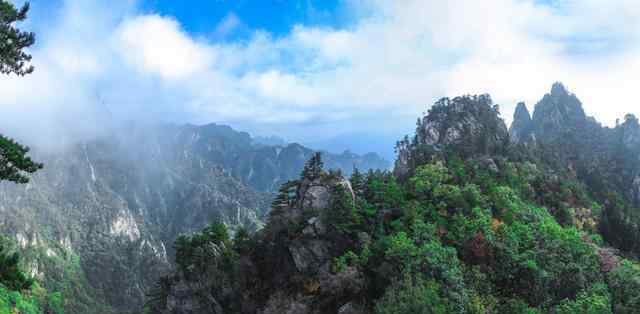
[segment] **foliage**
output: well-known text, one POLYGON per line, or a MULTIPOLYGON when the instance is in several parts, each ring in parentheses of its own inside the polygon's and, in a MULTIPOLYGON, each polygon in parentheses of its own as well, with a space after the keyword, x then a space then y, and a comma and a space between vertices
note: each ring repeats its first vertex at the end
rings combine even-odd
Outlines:
POLYGON ((302 172, 301 177, 306 179, 313 180, 319 178, 323 170, 323 164, 320 152, 316 152, 305 164, 302 172))
POLYGON ((356 230, 357 226, 361 224, 361 218, 356 211, 354 201, 352 195, 346 191, 345 187, 341 185, 336 185, 331 193, 331 196, 329 206, 329 210, 325 211, 323 217, 322 217, 325 223, 338 231, 346 234, 351 233, 356 230))
MULTIPOLYGON (((352 195, 337 173, 329 175, 321 171, 317 175, 333 183, 328 207, 310 214, 317 215, 329 229, 320 241, 334 241, 327 250, 334 276, 351 274, 354 270, 365 277, 365 291, 352 297, 362 301, 375 313, 454 313, 483 314, 494 313, 551 314, 588 313, 632 313, 640 307, 640 266, 632 261, 625 261, 608 274, 600 267, 599 246, 605 243, 593 228, 584 228, 574 208, 591 207, 593 211, 585 210, 579 213, 587 216, 596 212, 607 212, 607 202, 602 210, 583 185, 572 179, 562 180, 527 161, 491 161, 499 169, 489 169, 483 159, 464 159, 453 150, 443 156, 432 155, 410 171, 411 175, 403 180, 386 171, 369 171, 366 175, 354 170, 351 180, 352 195)), ((270 257, 261 256, 260 249, 281 245, 285 250, 268 253, 276 255, 285 253, 290 240, 307 239, 311 234, 297 228, 287 233, 279 245, 277 236, 262 242, 239 233, 234 245, 237 252, 249 252, 261 262, 270 257)), ((222 233, 204 230, 203 233, 181 238, 177 243, 179 265, 185 264, 179 258, 195 255, 180 247, 199 247, 206 243, 216 243, 217 247, 228 247, 230 239, 222 233)), ((274 212, 295 209, 302 180, 315 176, 312 170, 317 162, 308 162, 306 177, 282 188, 274 204, 274 212)), ((305 278, 306 274, 296 274, 291 281, 316 282, 317 278, 305 278)), ((225 280, 235 270, 227 270, 217 279, 225 280)), ((302 225, 311 218, 302 216, 302 225)), ((276 259, 277 266, 287 262, 276 259)), ((277 222, 270 220, 268 228, 277 222)))
POLYGON ((15 23, 25 20, 29 9, 29 3, 25 3, 20 9, 16 9, 14 5, 10 2, 5 0, 0 0, 0 73, 5 74, 14 73, 18 75, 24 75, 33 72, 33 66, 26 64, 31 60, 31 56, 23 50, 32 45, 35 41, 35 35, 29 32, 25 32, 15 27, 15 23))
POLYGON ((21 258, 17 252, 8 252, 6 245, 6 241, 0 241, 0 284, 1 284, 11 290, 16 291, 21 291, 30 289, 34 281, 25 274, 20 267, 19 263, 21 258))
POLYGON ((180 235, 175 242, 176 256, 176 264, 184 270, 187 271, 196 264, 206 263, 208 259, 223 255, 228 256, 233 253, 229 248, 231 244, 229 233, 226 226, 223 223, 217 222, 209 225, 199 232, 189 235, 180 235))
POLYGON ((451 313, 447 300, 441 297, 441 287, 433 281, 413 280, 407 277, 406 279, 391 287, 385 294, 381 300, 377 302, 375 309, 375 314, 399 314, 412 313, 435 314, 440 314, 451 313))
POLYGON ((621 265, 612 271, 609 276, 609 284, 614 312, 624 314, 636 313, 639 308, 640 310, 640 265, 639 265, 628 260, 624 260, 621 265))
POLYGON ((566 300, 556 308, 556 314, 611 314, 611 302, 608 290, 606 285, 598 284, 589 289, 579 293, 575 300, 566 300))
POLYGON ((29 179, 25 173, 32 173, 42 168, 42 164, 35 162, 25 154, 29 153, 29 148, 24 146, 13 140, 4 136, 0 135, 0 180, 6 180, 18 183, 27 183, 29 179))

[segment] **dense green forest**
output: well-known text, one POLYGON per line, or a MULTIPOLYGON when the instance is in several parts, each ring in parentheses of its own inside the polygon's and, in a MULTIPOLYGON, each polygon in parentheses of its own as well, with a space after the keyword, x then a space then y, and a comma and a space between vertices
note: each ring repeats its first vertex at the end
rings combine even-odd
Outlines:
MULTIPOLYGON (((628 237, 637 233, 638 221, 628 216, 636 210, 623 182, 609 181, 615 168, 601 166, 615 158, 612 147, 631 155, 633 150, 620 141, 603 151, 593 151, 601 132, 609 140, 622 135, 634 121, 630 115, 619 129, 602 128, 591 119, 580 115, 562 119, 555 134, 549 125, 545 125, 546 140, 520 130, 520 140, 513 139, 488 95, 442 99, 417 124, 416 134, 399 142, 395 171, 354 172, 349 181, 336 171, 324 172, 319 154, 309 161, 299 179, 283 185, 274 203, 266 227, 252 235, 241 229, 232 238, 223 224, 215 223, 199 233, 182 236, 176 243, 177 272, 162 279, 150 294, 146 313, 551 313, 637 313, 640 308, 640 272, 635 241, 628 237), (590 142, 577 142, 573 132, 583 132, 591 127, 590 142)), ((581 104, 558 83, 535 108, 543 111, 553 106, 547 116, 582 113, 581 104)), ((607 165, 631 168, 638 163, 638 154, 626 161, 607 165)), ((525 129, 534 132, 535 124, 546 119, 535 114, 525 129)))

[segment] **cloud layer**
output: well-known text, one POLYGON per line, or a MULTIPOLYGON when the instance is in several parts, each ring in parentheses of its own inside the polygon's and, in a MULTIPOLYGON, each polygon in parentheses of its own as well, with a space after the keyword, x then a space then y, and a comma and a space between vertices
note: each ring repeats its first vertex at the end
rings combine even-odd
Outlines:
POLYGON ((38 33, 38 43, 32 50, 36 72, 26 78, 0 77, 0 132, 17 136, 33 143, 55 145, 61 138, 70 141, 92 137, 114 121, 222 122, 263 135, 276 134, 294 140, 312 142, 346 133, 401 134, 411 130, 414 119, 439 97, 490 92, 508 120, 517 101, 525 100, 530 107, 549 89, 552 82, 560 79, 583 101, 587 112, 610 124, 628 112, 640 114, 634 92, 640 70, 640 5, 634 0, 603 1, 585 0, 535 1, 531 0, 439 1, 408 0, 404 1, 366 0, 344 1, 354 20, 343 29, 294 25, 288 35, 275 37, 264 30, 251 30, 247 40, 222 40, 239 27, 245 27, 241 17, 230 12, 207 37, 197 37, 189 33, 173 17, 139 13, 136 1, 63 1, 51 19, 30 21, 27 25, 38 33))

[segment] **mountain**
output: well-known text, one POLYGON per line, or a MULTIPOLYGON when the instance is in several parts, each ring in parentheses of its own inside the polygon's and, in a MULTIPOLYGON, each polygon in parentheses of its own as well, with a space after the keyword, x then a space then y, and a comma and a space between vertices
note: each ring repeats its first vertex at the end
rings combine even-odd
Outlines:
MULTIPOLYGON (((140 308, 147 292, 162 274, 171 269, 174 255, 173 244, 178 235, 199 230, 212 221, 219 221, 234 229, 241 226, 253 230, 260 228, 274 193, 280 185, 300 173, 304 163, 315 152, 300 145, 272 146, 256 143, 248 133, 236 131, 227 126, 212 124, 202 126, 186 125, 138 126, 131 124, 98 139, 53 152, 39 151, 35 146, 32 156, 45 164, 45 168, 33 176, 29 184, 0 183, 0 232, 13 237, 26 260, 26 267, 35 278, 51 292, 60 292, 65 301, 65 313, 93 313, 130 312, 140 308)), ((364 169, 389 166, 375 154, 361 156, 349 153, 337 155, 324 153, 328 166, 350 174, 354 166, 364 169)))
POLYGON ((243 231, 231 236, 223 224, 213 224, 196 233, 180 237, 176 243, 176 270, 160 279, 149 295, 146 312, 167 314, 232 313, 379 313, 604 313, 637 313, 640 303, 640 273, 636 187, 640 153, 638 120, 629 114, 616 128, 603 127, 585 114, 578 98, 557 82, 536 106, 531 118, 524 104, 520 104, 509 131, 488 95, 441 98, 418 123, 415 135, 398 141, 395 171, 354 172, 349 180, 336 171, 324 171, 318 155, 308 160, 300 177, 281 186, 263 229, 253 233, 243 231))
POLYGON ((530 147, 527 153, 540 162, 568 174, 584 184, 590 195, 604 206, 600 229, 606 240, 625 251, 640 252, 640 230, 637 226, 640 220, 640 126, 636 117, 630 114, 626 115, 623 123, 619 123, 613 128, 601 126, 594 118, 586 116, 577 97, 567 91, 562 84, 556 83, 549 94, 545 95, 542 100, 535 105, 532 122, 528 125, 514 124, 511 129, 512 140, 518 145, 530 147))

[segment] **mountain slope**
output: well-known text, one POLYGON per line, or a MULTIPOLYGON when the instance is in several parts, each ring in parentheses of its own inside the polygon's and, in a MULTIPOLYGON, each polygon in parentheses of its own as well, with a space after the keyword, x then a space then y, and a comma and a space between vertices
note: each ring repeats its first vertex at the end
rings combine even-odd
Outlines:
MULTIPOLYGON (((271 200, 274 187, 301 172, 303 161, 313 154, 311 150, 295 144, 274 147, 254 144, 249 135, 224 126, 131 126, 119 132, 54 153, 33 151, 34 157, 46 165, 45 169, 35 174, 28 185, 0 184, 0 231, 15 238, 23 250, 28 269, 50 290, 62 292, 68 313, 90 313, 127 312, 141 308, 145 294, 161 274, 169 270, 172 261, 173 243, 179 234, 198 230, 211 221, 221 221, 231 227, 244 226, 250 229, 258 228, 271 200)), ((376 157, 368 159, 355 155, 328 155, 334 165, 350 172, 353 166, 384 165, 384 161, 376 157)))
MULTIPOLYGON (((419 123, 414 137, 398 142, 398 157, 394 173, 384 172, 354 173, 348 182, 339 173, 322 171, 318 158, 310 159, 301 178, 282 186, 264 229, 251 235, 241 233, 231 240, 223 225, 212 225, 177 242, 178 269, 162 279, 152 292, 147 312, 152 313, 475 313, 636 313, 640 305, 640 264, 629 254, 626 259, 612 245, 618 245, 603 229, 609 222, 610 213, 621 209, 616 204, 630 200, 623 194, 605 197, 618 190, 602 191, 582 174, 586 163, 597 176, 618 170, 608 169, 602 152, 586 150, 601 147, 599 135, 586 140, 576 139, 577 132, 600 132, 607 136, 622 137, 610 149, 636 141, 627 131, 634 128, 630 119, 614 130, 603 128, 585 116, 576 98, 557 83, 539 105, 540 109, 524 131, 516 125, 511 131, 523 135, 513 139, 488 96, 466 96, 440 100, 419 123)), ((627 231, 623 229, 607 231, 618 235, 627 231)), ((640 154, 629 153, 633 162, 640 154)))

